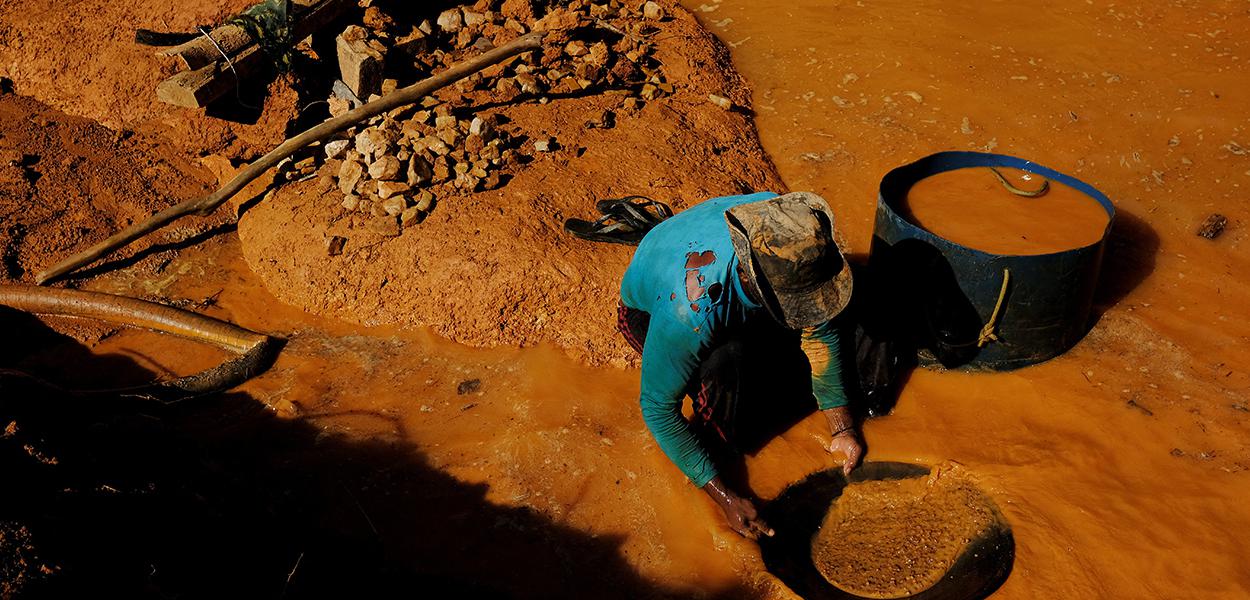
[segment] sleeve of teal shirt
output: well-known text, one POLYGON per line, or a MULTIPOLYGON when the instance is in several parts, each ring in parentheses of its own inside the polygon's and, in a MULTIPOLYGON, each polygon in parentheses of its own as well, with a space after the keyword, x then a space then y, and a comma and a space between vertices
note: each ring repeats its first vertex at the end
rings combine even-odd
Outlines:
POLYGON ((848 402, 844 382, 840 344, 840 327, 835 319, 821 325, 803 330, 801 334, 801 345, 803 352, 807 355, 812 371, 812 387, 819 409, 823 410, 845 406, 848 402))
POLYGON ((698 365, 698 337, 684 330, 683 326, 659 315, 653 315, 646 337, 642 358, 640 403, 643 420, 665 454, 696 486, 701 487, 718 474, 708 454, 680 412, 686 386, 698 365))

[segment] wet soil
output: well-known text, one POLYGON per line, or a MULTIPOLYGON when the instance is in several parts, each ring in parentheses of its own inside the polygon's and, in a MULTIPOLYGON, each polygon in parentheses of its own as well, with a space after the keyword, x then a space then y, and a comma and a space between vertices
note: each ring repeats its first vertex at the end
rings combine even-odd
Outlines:
MULTIPOLYGON (((728 1, 687 3, 729 47, 751 86, 761 139, 790 188, 815 190, 832 203, 855 251, 867 250, 877 182, 886 171, 937 149, 988 149, 1031 158, 1094 184, 1118 207, 1091 333, 1067 356, 1017 372, 991 375, 920 370, 910 376, 893 415, 865 425, 870 458, 931 463, 954 459, 973 471, 1014 528, 1017 564, 996 597, 1244 597, 1250 590, 1243 562, 1250 491, 1250 327, 1242 317, 1250 291, 1237 277, 1250 268, 1245 242, 1248 100, 1245 45, 1250 15, 1221 2, 1110 6, 1085 3, 986 3, 957 10, 937 1, 901 6, 808 0, 778 6, 728 1), (1193 234, 1212 211, 1229 216, 1226 232, 1212 241, 1193 234)), ((257 590, 257 595, 365 594, 375 587, 542 597, 620 596, 793 597, 764 570, 756 547, 727 530, 717 509, 684 482, 655 446, 637 414, 637 372, 584 367, 555 347, 469 349, 422 330, 370 328, 307 314, 276 299, 252 273, 230 226, 164 239, 75 285, 177 303, 289 339, 273 370, 226 396, 171 412, 132 406, 80 407, 35 392, 5 393, 0 409, 23 438, 0 441, 9 493, 0 498, 0 521, 26 526, 30 584, 150 596, 257 590)), ((110 122, 140 96, 114 92, 109 79, 155 82, 150 69, 58 51, 70 32, 107 23, 6 1, 1 40, 26 39, 19 58, 5 45, 0 66, 20 91, 66 109, 97 106, 90 117, 110 122), (79 98, 68 81, 83 81, 90 91, 79 98)), ((142 190, 123 194, 134 172, 120 168, 96 190, 76 188, 77 172, 48 170, 32 186, 6 174, 0 204, 9 220, 39 213, 40 186, 61 186, 42 203, 67 202, 70 210, 4 247, 19 258, 3 279, 14 280, 111 231, 115 214, 161 207, 95 209, 96 200, 143 201, 142 190), (100 215, 76 232, 60 228, 78 212, 100 215)), ((67 355, 87 384, 104 384, 112 373, 136 379, 196 368, 192 350, 151 350, 151 339, 55 323, 61 350, 30 370, 67 355)), ((813 415, 746 459, 749 485, 762 499, 774 498, 789 484, 833 464, 822 448, 823 419, 813 415)), ((671 140, 613 149, 610 161, 671 147, 691 128, 670 126, 671 140)), ((583 185, 553 169, 526 192, 532 198, 583 185)), ((189 161, 185 179, 150 183, 152 190, 193 192, 205 177, 189 161)), ((118 161, 173 161, 177 152, 122 146, 118 161)), ((80 36, 121 45, 131 26, 117 20, 80 36)), ((653 180, 679 190, 692 170, 674 171, 656 157, 653 180)), ((587 328, 610 333, 612 313, 586 301, 587 328)), ((168 144, 197 143, 195 121, 168 144)), ((23 120, 5 118, 0 133, 22 136, 23 120)), ((516 282, 519 312, 535 296, 516 282)), ((123 10, 100 2, 103 17, 123 10)), ((583 191, 586 200, 617 188, 583 191)), ((623 265, 627 251, 605 250, 623 265)))
MULTIPOLYGON (((1249 14, 1224 2, 1164 2, 1127 6, 1080 2, 891 3, 801 1, 766 10, 751 2, 702 0, 687 3, 732 49, 735 65, 753 86, 760 137, 791 189, 812 189, 830 201, 857 252, 868 249, 878 183, 886 171, 942 150, 987 150, 1031 159, 1090 183, 1111 197, 1118 210, 1095 300, 1096 321, 1087 337, 1063 357, 1010 374, 966 374, 918 370, 907 381, 893 415, 866 424, 870 459, 926 462, 955 459, 975 473, 1013 527, 1017 544, 1016 569, 995 597, 1241 597, 1250 592, 1250 581, 1236 558, 1250 551, 1242 539, 1224 533, 1250 528, 1250 515, 1241 500, 1250 489, 1250 370, 1250 324, 1241 318, 1250 294, 1240 275, 1250 269, 1247 229, 1250 158, 1245 149, 1250 116, 1249 14), (1194 234, 1213 211, 1229 216, 1227 232, 1212 242, 1194 234)), ((822 433, 820 420, 811 418, 751 463, 754 490, 770 498, 819 462, 811 435, 822 433)))

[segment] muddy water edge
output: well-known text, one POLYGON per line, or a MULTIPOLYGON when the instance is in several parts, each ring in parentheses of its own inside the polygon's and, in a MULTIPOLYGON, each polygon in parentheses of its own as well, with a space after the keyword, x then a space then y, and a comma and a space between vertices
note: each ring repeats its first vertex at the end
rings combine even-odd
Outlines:
MULTIPOLYGON (((1028 157, 1093 183, 1113 198, 1120 210, 1092 333, 1067 356, 1017 372, 991 375, 919 371, 909 379, 894 414, 866 425, 870 459, 925 462, 958 461, 989 492, 1015 529, 1018 561, 998 597, 1239 597, 1250 591, 1250 577, 1241 565, 1250 543, 1233 534, 1248 529, 1250 390, 1250 330, 1243 318, 1250 294, 1237 278, 1250 266, 1244 232, 1250 153, 1245 10, 1221 2, 1161 3, 1132 10, 1093 3, 985 3, 959 12, 937 3, 792 2, 782 8, 760 3, 690 1, 686 5, 734 49, 734 59, 752 84, 761 135, 791 188, 814 190, 832 202, 856 252, 867 251, 877 181, 887 170, 928 153, 948 149, 982 149, 1028 157), (1234 225, 1214 242, 1194 237, 1194 229, 1211 212, 1225 212, 1234 225)), ((637 372, 587 369, 549 348, 470 350, 420 332, 366 329, 312 317, 278 303, 248 272, 232 234, 180 253, 156 276, 115 274, 92 281, 95 289, 194 303, 202 312, 289 339, 274 369, 239 390, 278 416, 315 427, 323 437, 391 444, 475 491, 485 506, 507 508, 465 543, 466 516, 439 504, 384 469, 358 479, 325 517, 378 542, 394 566, 543 595, 596 591, 606 581, 637 578, 622 594, 647 586, 662 594, 787 597, 762 571, 756 549, 721 525, 721 516, 661 455, 637 415, 637 372), (534 565, 496 541, 558 546, 559 537, 537 531, 539 525, 595 539, 595 552, 534 553, 534 565)), ((751 487, 764 499, 831 461, 820 446, 825 424, 811 416, 748 460, 751 487)), ((144 334, 96 335, 91 350, 105 356, 151 347, 144 334)), ((191 371, 202 359, 176 360, 178 347, 170 343, 141 357, 150 370, 191 371)))
MULTIPOLYGON (((734 0, 690 0, 686 4, 732 48, 736 65, 752 84, 761 138, 791 188, 816 191, 831 201, 857 252, 867 252, 878 181, 885 171, 942 150, 983 150, 1025 157, 1090 182, 1112 198, 1120 212, 1106 258, 1093 331, 1067 356, 1019 372, 987 375, 919 371, 908 381, 894 415, 867 424, 869 456, 879 460, 958 461, 980 476, 1014 526, 1018 553, 1014 572, 996 597, 1242 597, 1250 592, 1250 576, 1238 563, 1250 547, 1236 532, 1250 525, 1250 513, 1241 500, 1250 488, 1247 404, 1250 391, 1250 329, 1244 317, 1250 290, 1240 279, 1250 263, 1244 228, 1210 241, 1194 235, 1207 214, 1219 212, 1244 225, 1250 188, 1250 46, 1250 15, 1243 6, 1220 2, 1159 2, 1132 6, 1100 2, 870 2, 802 0, 770 7, 734 0)), ((812 463, 794 457, 806 453, 819 424, 810 419, 755 459, 753 483, 762 494, 771 495, 812 463)))

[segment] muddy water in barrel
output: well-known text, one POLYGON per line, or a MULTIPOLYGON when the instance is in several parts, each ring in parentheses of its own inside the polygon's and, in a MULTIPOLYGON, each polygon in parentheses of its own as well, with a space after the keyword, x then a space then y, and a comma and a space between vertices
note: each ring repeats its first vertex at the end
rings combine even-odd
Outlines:
POLYGON ((990 168, 974 167, 946 171, 921 180, 910 189, 906 197, 904 212, 906 218, 945 239, 967 247, 1002 255, 1029 255, 1053 253, 1086 246, 1096 242, 1103 236, 1108 220, 1105 210, 1091 197, 1069 186, 1053 181, 1047 182, 1037 175, 1021 170, 1004 168, 996 169, 1006 182, 1019 191, 1034 195, 1046 186, 1045 192, 1035 197, 1015 193, 1002 183, 990 168))

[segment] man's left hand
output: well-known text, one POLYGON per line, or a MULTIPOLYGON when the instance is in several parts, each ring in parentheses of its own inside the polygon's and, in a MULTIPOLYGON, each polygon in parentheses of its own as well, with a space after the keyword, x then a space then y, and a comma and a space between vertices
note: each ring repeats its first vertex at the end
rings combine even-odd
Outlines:
POLYGON ((845 460, 842 466, 843 473, 848 476, 854 467, 858 465, 863 453, 863 448, 854 429, 843 432, 833 437, 827 451, 833 454, 841 453, 845 456, 845 460))
POLYGON ((858 465, 863 453, 863 447, 855 427, 853 418, 846 407, 826 409, 824 413, 829 423, 832 439, 827 449, 831 454, 842 454, 845 458, 842 466, 844 475, 849 475, 852 469, 858 465))

